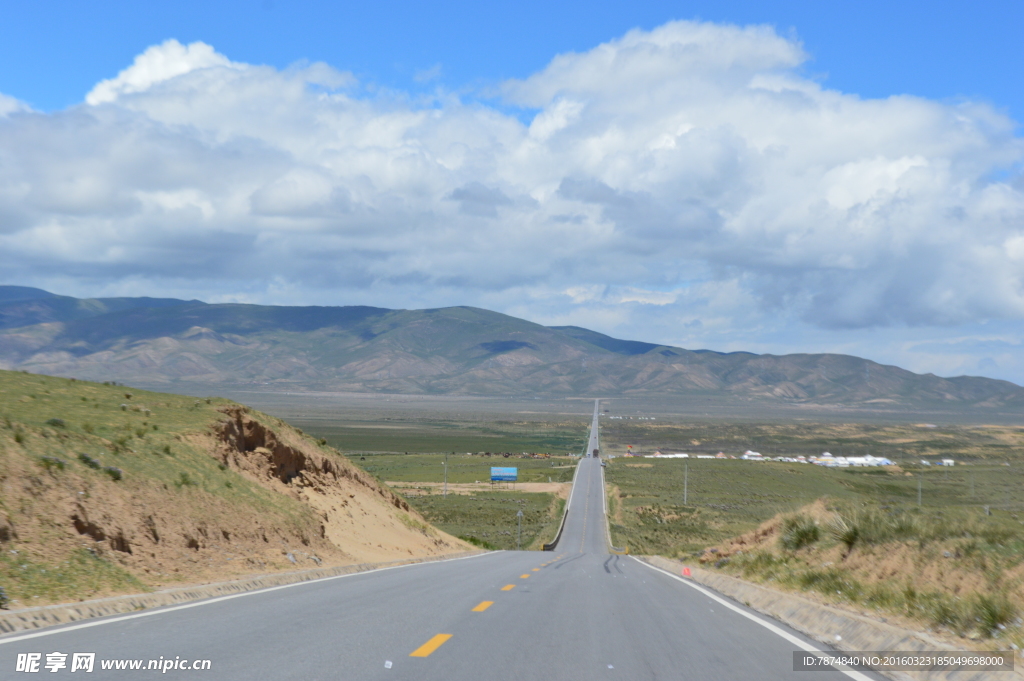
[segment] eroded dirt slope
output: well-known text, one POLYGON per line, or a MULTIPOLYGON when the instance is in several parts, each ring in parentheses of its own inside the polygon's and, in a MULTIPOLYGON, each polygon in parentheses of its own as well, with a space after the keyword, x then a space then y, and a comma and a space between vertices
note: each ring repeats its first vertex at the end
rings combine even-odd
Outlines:
POLYGON ((428 525, 394 492, 336 452, 281 421, 227 401, 132 391, 119 387, 0 371, 0 586, 12 608, 65 601, 174 584, 214 581, 252 573, 429 556, 466 550, 470 546, 428 525))
POLYGON ((215 445, 211 449, 223 464, 262 485, 300 501, 316 511, 319 521, 319 536, 357 562, 388 560, 396 557, 434 555, 464 548, 464 543, 431 527, 400 497, 369 474, 335 453, 326 454, 323 447, 310 446, 309 441, 289 427, 272 430, 254 417, 243 406, 224 409, 227 418, 215 426, 215 445))

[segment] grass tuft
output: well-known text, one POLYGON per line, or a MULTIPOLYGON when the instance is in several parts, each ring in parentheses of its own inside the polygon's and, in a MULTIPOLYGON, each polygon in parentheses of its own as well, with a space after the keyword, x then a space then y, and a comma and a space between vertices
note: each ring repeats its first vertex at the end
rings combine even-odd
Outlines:
POLYGON ((459 538, 475 546, 489 550, 496 550, 497 546, 485 540, 483 540, 471 535, 460 535, 459 538))
POLYGON ((821 535, 819 526, 811 519, 803 515, 797 515, 784 520, 783 528, 780 538, 780 543, 784 549, 794 551, 810 545, 818 541, 821 535))
POLYGON ((66 463, 62 458, 47 456, 42 456, 39 461, 47 471, 58 470, 62 471, 65 470, 66 463))
POLYGON ((1018 613, 1017 609, 1005 594, 994 594, 992 595, 982 595, 977 597, 973 608, 976 620, 983 635, 992 636, 1016 620, 1018 613))
POLYGON ((837 514, 830 521, 828 525, 828 529, 832 538, 844 545, 848 554, 860 538, 860 528, 855 524, 850 524, 841 516, 837 514))
POLYGON ((78 456, 79 461, 80 461, 88 467, 98 471, 102 466, 99 461, 84 453, 80 453, 78 456))

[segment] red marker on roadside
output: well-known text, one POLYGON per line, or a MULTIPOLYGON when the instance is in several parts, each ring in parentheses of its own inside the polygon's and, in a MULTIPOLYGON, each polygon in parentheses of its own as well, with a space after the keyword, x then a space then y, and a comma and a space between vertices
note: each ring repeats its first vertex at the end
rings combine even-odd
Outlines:
POLYGON ((690 577, 691 576, 691 572, 689 567, 684 567, 682 571, 682 575, 686 577, 690 577))

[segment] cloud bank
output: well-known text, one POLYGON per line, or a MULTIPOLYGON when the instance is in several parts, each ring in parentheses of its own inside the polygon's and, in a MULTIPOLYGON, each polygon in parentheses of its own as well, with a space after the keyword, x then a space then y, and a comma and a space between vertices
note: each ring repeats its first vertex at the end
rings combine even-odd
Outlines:
POLYGON ((767 28, 676 21, 650 31, 636 30, 584 53, 559 54, 541 72, 503 84, 486 97, 444 93, 426 101, 377 90, 326 64, 299 64, 284 70, 232 62, 207 44, 170 41, 149 48, 116 77, 98 83, 79 106, 42 114, 0 94, 0 268, 7 283, 44 285, 68 293, 166 294, 273 302, 406 306, 475 304, 550 322, 577 322, 620 333, 643 321, 660 340, 725 339, 743 329, 863 330, 1010 323, 1024 319, 1024 144, 1010 119, 981 102, 942 103, 903 95, 872 101, 827 89, 800 71, 807 58, 800 45, 767 28))

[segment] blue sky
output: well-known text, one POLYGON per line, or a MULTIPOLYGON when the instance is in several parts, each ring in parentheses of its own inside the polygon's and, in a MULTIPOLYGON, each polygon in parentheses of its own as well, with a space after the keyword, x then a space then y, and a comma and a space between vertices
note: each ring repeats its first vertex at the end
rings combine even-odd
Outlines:
POLYGON ((355 73, 361 80, 408 91, 442 85, 456 90, 528 75, 543 67, 556 53, 586 50, 636 27, 650 29, 673 19, 693 19, 740 24, 763 23, 800 38, 812 59, 805 69, 834 88, 872 98, 905 93, 936 99, 967 97, 984 100, 1004 109, 1018 122, 1024 120, 1024 98, 1020 64, 1024 62, 1024 3, 1013 0, 985 2, 896 2, 877 0, 822 2, 741 1, 657 2, 397 2, 351 3, 263 0, 220 2, 182 0, 173 3, 75 2, 9 3, 0 30, 0 91, 46 111, 77 104, 98 80, 114 75, 147 47, 173 37, 186 44, 201 39, 236 61, 285 67, 300 60, 321 61, 355 73), (439 77, 424 83, 415 78, 440 65, 439 77))
POLYGON ((844 352, 939 375, 980 374, 1024 383, 1024 112, 1020 73, 1024 3, 561 3, 338 4, 261 1, 152 5, 66 2, 8 7, 0 27, 0 284, 28 285, 76 296, 146 295, 276 304, 359 304, 412 308, 474 304, 544 323, 580 325, 617 336, 701 348, 763 352, 844 352))

